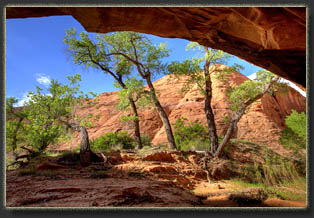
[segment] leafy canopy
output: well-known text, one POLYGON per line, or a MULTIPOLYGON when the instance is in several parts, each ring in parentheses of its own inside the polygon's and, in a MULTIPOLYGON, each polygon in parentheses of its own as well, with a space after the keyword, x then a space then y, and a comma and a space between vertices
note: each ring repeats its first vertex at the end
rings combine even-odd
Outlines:
MULTIPOLYGON (((36 88, 36 92, 29 92, 28 94, 29 100, 19 113, 12 113, 13 104, 17 101, 11 98, 7 99, 7 116, 17 119, 21 113, 22 113, 26 121, 21 124, 22 126, 21 131, 13 132, 12 131, 17 125, 16 120, 7 120, 6 127, 8 132, 7 137, 8 146, 14 139, 14 137, 18 137, 18 145, 22 146, 24 143, 28 147, 35 153, 42 153, 48 146, 57 142, 66 134, 66 129, 64 124, 75 117, 78 119, 80 117, 74 115, 74 110, 77 106, 83 104, 82 100, 88 99, 89 95, 84 95, 79 89, 79 85, 78 83, 81 79, 79 74, 67 77, 70 83, 69 85, 64 85, 53 79, 48 89, 49 94, 44 94, 42 89, 37 86, 36 88)), ((82 120, 75 120, 79 122, 82 120)))
POLYGON ((196 84, 202 95, 205 95, 205 83, 210 78, 206 78, 212 74, 212 73, 217 72, 216 77, 221 80, 225 80, 227 75, 236 70, 243 69, 243 67, 239 65, 235 64, 233 66, 225 68, 220 68, 219 65, 225 65, 232 56, 229 54, 220 50, 208 48, 206 49, 202 46, 195 42, 190 42, 187 46, 186 50, 195 50, 199 51, 199 56, 188 59, 182 62, 175 61, 171 63, 168 67, 168 71, 173 75, 178 78, 185 76, 186 82, 182 89, 183 92, 189 90, 195 86, 196 84), (209 75, 204 76, 201 71, 204 71, 204 67, 209 67, 209 75), (205 65, 206 60, 209 66, 205 65))
MULTIPOLYGON (((244 81, 244 82, 237 86, 233 87, 229 87, 227 91, 227 95, 228 99, 231 104, 231 109, 234 111, 238 111, 242 108, 243 104, 263 92, 268 84, 276 77, 273 73, 270 72, 265 70, 261 70, 256 73, 256 77, 253 81, 249 80, 244 81)), ((271 87, 266 94, 272 94, 276 91, 277 92, 283 92, 287 91, 287 86, 285 83, 275 82, 271 87)))
POLYGON ((166 64, 162 63, 161 59, 169 56, 169 51, 166 47, 166 43, 162 43, 156 46, 145 36, 141 34, 127 31, 125 32, 118 32, 107 34, 97 34, 94 40, 90 38, 87 33, 82 32, 78 35, 75 29, 72 28, 67 30, 64 39, 64 43, 68 46, 68 50, 73 57, 74 64, 84 65, 87 68, 91 67, 103 70, 106 73, 115 74, 116 79, 117 77, 125 75, 130 75, 135 68, 141 73, 146 76, 151 74, 155 75, 166 71, 166 64))

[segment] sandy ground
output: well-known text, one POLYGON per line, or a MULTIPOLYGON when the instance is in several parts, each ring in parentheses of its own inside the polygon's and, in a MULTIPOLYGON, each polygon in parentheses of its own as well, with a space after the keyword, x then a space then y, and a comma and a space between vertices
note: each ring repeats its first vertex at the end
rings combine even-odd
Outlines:
POLYGON ((282 200, 273 198, 268 199, 259 205, 239 205, 232 201, 228 200, 228 194, 237 189, 234 185, 226 180, 210 183, 209 184, 202 174, 197 175, 192 173, 198 170, 197 166, 192 167, 191 162, 174 155, 173 162, 161 161, 144 161, 140 158, 133 155, 121 155, 120 159, 109 167, 99 163, 83 168, 79 166, 68 166, 53 164, 46 162, 37 167, 35 171, 27 175, 22 175, 17 170, 6 171, 6 207, 234 207, 245 206, 268 207, 306 207, 306 202, 282 200))

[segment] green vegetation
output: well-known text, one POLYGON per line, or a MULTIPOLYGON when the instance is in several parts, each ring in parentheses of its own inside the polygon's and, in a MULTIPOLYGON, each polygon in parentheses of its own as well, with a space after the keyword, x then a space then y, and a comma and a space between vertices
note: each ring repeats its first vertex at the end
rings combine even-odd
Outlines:
POLYGON ((109 132, 105 134, 104 135, 90 141, 91 148, 95 151, 98 152, 108 152, 114 150, 131 149, 135 147, 135 143, 133 138, 125 131, 120 131, 116 133, 110 132, 109 132))
MULTIPOLYGON (((232 139, 232 135, 240 119, 248 110, 252 104, 267 94, 286 91, 286 85, 278 82, 278 77, 267 71, 257 72, 257 78, 253 81, 246 81, 235 87, 228 87, 227 96, 230 104, 231 114, 222 118, 229 126, 223 137, 218 136, 211 102, 212 96, 212 76, 226 83, 229 74, 243 67, 236 65, 229 67, 220 67, 232 56, 221 51, 200 46, 196 43, 189 44, 188 49, 197 49, 204 52, 203 57, 190 59, 180 63, 164 64, 161 60, 169 56, 170 50, 166 49, 166 44, 152 45, 151 41, 142 34, 131 32, 122 32, 98 35, 94 41, 85 33, 76 34, 75 29, 70 29, 66 34, 64 41, 68 48, 75 64, 98 69, 112 76, 115 80, 115 86, 121 89, 118 94, 119 102, 116 108, 122 111, 129 112, 127 116, 121 116, 121 122, 133 122, 135 139, 127 131, 109 132, 89 142, 88 135, 86 128, 92 127, 93 121, 99 119, 99 114, 94 118, 92 114, 80 118, 76 113, 83 104, 87 107, 92 106, 89 95, 85 95, 79 90, 80 74, 68 78, 70 84, 64 85, 53 79, 46 93, 38 87, 36 92, 30 92, 28 96, 30 100, 24 108, 13 108, 18 100, 14 98, 8 98, 6 102, 6 149, 13 157, 6 156, 7 165, 15 164, 20 159, 27 158, 30 168, 21 167, 17 176, 35 176, 39 175, 57 178, 55 172, 49 171, 42 173, 37 173, 35 166, 50 155, 46 150, 49 146, 65 140, 69 137, 68 130, 73 129, 80 131, 85 141, 85 151, 108 152, 125 150, 137 148, 139 154, 145 154, 153 150, 150 137, 140 134, 138 110, 153 105, 155 106, 165 127, 169 146, 158 144, 155 151, 178 149, 182 151, 200 150, 206 152, 206 158, 210 152, 213 157, 226 158, 231 165, 231 175, 239 179, 232 182, 244 187, 253 186, 262 187, 270 194, 287 199, 305 199, 305 171, 306 167, 304 150, 306 146, 306 114, 293 111, 286 119, 287 128, 282 131, 279 142, 285 147, 294 151, 295 157, 283 157, 270 150, 266 146, 243 140, 232 139), (158 95, 152 83, 153 78, 159 74, 164 74, 172 71, 176 77, 180 79, 184 76, 187 81, 182 91, 186 91, 196 86, 205 98, 204 104, 207 126, 191 122, 184 118, 178 118, 174 124, 174 135, 167 115, 158 99, 158 95), (240 161, 229 157, 236 147, 243 155, 245 160, 240 161), (19 155, 26 151, 28 155, 19 155), (149 87, 144 90, 144 83, 149 87), (296 193, 293 189, 300 190, 296 193), (133 75, 135 70, 137 74, 133 75)), ((69 153, 63 153, 59 160, 76 164, 82 161, 82 156, 78 155, 78 151, 82 152, 82 144, 69 153)), ((145 173, 141 171, 129 170, 128 175, 134 177, 147 177, 145 173)), ((93 171, 90 178, 104 178, 108 176, 106 172, 93 171)), ((91 155, 86 159, 90 161, 91 155)), ((93 93, 88 93, 94 97, 93 93)))
MULTIPOLYGON (((14 156, 15 161, 22 158, 19 154, 23 150, 29 153, 29 155, 23 155, 23 158, 31 159, 46 151, 48 146, 56 143, 64 139, 64 137, 67 133, 68 128, 73 128, 73 125, 78 126, 78 122, 81 125, 91 122, 92 116, 90 113, 87 120, 76 115, 76 111, 83 103, 83 101, 89 99, 89 95, 84 95, 79 89, 79 85, 78 83, 81 79, 79 74, 77 74, 72 77, 68 76, 69 85, 63 85, 57 81, 52 80, 48 90, 50 94, 45 94, 41 88, 37 87, 36 93, 32 92, 28 93, 29 101, 23 108, 17 109, 14 108, 14 104, 18 101, 13 98, 8 98, 6 104, 6 111, 8 119, 6 122, 6 144, 7 152, 12 152, 14 156)), ((89 93, 93 96, 96 96, 92 93, 89 93)))
POLYGON ((166 47, 166 43, 162 43, 158 45, 154 45, 148 38, 141 34, 133 32, 118 32, 118 33, 103 35, 103 40, 114 49, 109 51, 111 55, 115 55, 115 58, 119 59, 124 63, 131 65, 136 70, 138 74, 137 76, 146 82, 149 90, 146 92, 151 102, 155 107, 164 125, 166 131, 169 147, 174 150, 176 147, 172 131, 168 117, 158 99, 158 97, 154 87, 152 81, 156 75, 161 74, 165 74, 167 71, 167 64, 162 62, 163 59, 169 56, 169 51, 166 47))
POLYGON ((142 141, 143 147, 151 147, 152 145, 152 139, 147 135, 143 135, 142 137, 142 141))
POLYGON ((240 179, 244 180, 248 182, 257 184, 259 183, 269 185, 276 185, 284 183, 288 181, 292 181, 301 177, 305 177, 305 167, 300 167, 300 161, 279 155, 274 151, 269 149, 267 146, 259 144, 254 143, 244 140, 233 139, 230 144, 229 149, 233 152, 239 152, 249 154, 249 156, 246 161, 233 160, 232 163, 233 167, 232 168, 235 174, 240 179))
POLYGON ((292 110, 291 114, 286 117, 286 122, 287 128, 283 129, 280 135, 279 142, 282 145, 287 149, 293 151, 293 156, 291 157, 297 160, 299 160, 298 161, 295 167, 296 167, 297 171, 302 175, 306 175, 306 154, 304 149, 306 149, 306 116, 304 112, 300 113, 298 113, 294 110, 292 110))
POLYGON ((87 68, 91 67, 100 70, 114 78, 116 87, 121 89, 119 96, 120 101, 118 106, 121 110, 125 110, 131 106, 132 111, 131 115, 122 119, 124 120, 133 121, 137 147, 139 150, 142 146, 140 134, 139 119, 137 107, 145 102, 145 104, 152 103, 156 108, 161 118, 166 130, 169 145, 172 149, 176 148, 171 127, 167 115, 164 110, 158 99, 157 94, 152 83, 152 79, 159 74, 165 74, 167 71, 167 64, 162 63, 162 59, 169 56, 169 51, 164 43, 155 46, 148 38, 141 34, 133 32, 119 32, 107 34, 98 34, 95 39, 90 38, 87 33, 81 32, 78 37, 75 29, 72 28, 66 32, 64 40, 73 59, 74 64, 82 65, 87 68), (148 84, 149 91, 143 91, 143 80, 148 84), (138 75, 131 76, 133 71, 137 71, 138 75), (144 96, 146 100, 137 103, 144 96))
POLYGON ((307 197, 306 192, 306 179, 301 177, 298 178, 291 181, 287 181, 279 185, 274 185, 270 186, 262 183, 251 183, 238 179, 233 179, 229 181, 236 186, 237 189, 242 189, 250 187, 257 187, 261 188, 268 194, 269 198, 273 197, 282 199, 283 200, 305 201, 307 197))
POLYGON ((72 28, 66 31, 66 35, 64 38, 64 42, 67 46, 68 50, 73 58, 73 63, 79 65, 85 66, 87 68, 91 67, 99 70, 106 74, 108 74, 114 78, 116 87, 121 89, 119 93, 119 103, 118 108, 121 110, 127 110, 131 105, 132 115, 126 117, 123 119, 131 121, 134 123, 134 131, 137 145, 137 149, 142 147, 140 132, 139 119, 136 102, 141 96, 142 81, 136 81, 134 77, 128 78, 131 74, 133 69, 132 63, 124 55, 124 50, 121 52, 116 51, 117 45, 122 43, 121 35, 126 33, 99 34, 96 37, 96 41, 90 38, 87 33, 82 32, 78 35, 75 29, 72 28))
POLYGON ((206 151, 208 150, 208 146, 210 143, 208 135, 207 128, 201 124, 190 122, 186 124, 185 124, 187 120, 186 118, 178 118, 174 124, 174 135, 178 148, 183 151, 196 150, 202 150, 206 151))
MULTIPOLYGON (((304 112, 298 113, 294 110, 292 110, 291 114, 288 116, 287 116, 285 120, 288 128, 289 128, 297 135, 305 141, 306 141, 306 116, 304 112)), ((304 144, 303 144, 299 147, 305 148, 304 144)))
POLYGON ((279 77, 275 77, 272 73, 265 71, 257 72, 257 79, 254 81, 246 81, 235 87, 229 87, 228 94, 227 92, 228 99, 231 104, 232 113, 230 117, 223 118, 229 123, 229 127, 224 135, 223 139, 219 142, 213 110, 211 104, 212 94, 212 77, 215 73, 217 79, 226 82, 229 74, 243 68, 239 65, 235 65, 231 67, 222 67, 221 64, 225 64, 231 55, 219 50, 211 49, 200 45, 197 43, 193 42, 188 45, 187 49, 197 49, 205 53, 202 57, 189 59, 181 63, 178 62, 174 62, 168 66, 168 70, 173 73, 175 77, 180 79, 183 74, 187 80, 183 91, 190 89, 196 85, 199 90, 205 97, 204 105, 207 122, 209 139, 210 139, 210 151, 211 155, 217 157, 221 157, 225 150, 226 145, 229 143, 233 133, 237 127, 237 124, 241 118, 253 103, 260 99, 264 94, 271 93, 275 90, 279 90, 279 87, 286 87, 278 83, 279 77), (201 64, 203 64, 203 73, 200 73, 201 69, 201 64))
MULTIPOLYGON (((135 148, 136 144, 135 140, 131 137, 127 131, 120 131, 115 133, 111 132, 108 132, 104 134, 104 135, 90 141, 90 145, 93 150, 97 152, 108 152, 118 150, 132 149, 135 148)), ((151 140, 148 136, 144 135, 143 137, 142 135, 143 148, 146 147, 150 147, 151 145, 151 140)))
POLYGON ((287 148, 295 151, 295 153, 299 153, 298 151, 301 149, 305 149, 306 147, 306 116, 304 112, 300 113, 298 113, 294 110, 292 110, 291 114, 287 116, 285 120, 286 122, 287 127, 282 131, 280 138, 280 143, 286 147, 287 148))

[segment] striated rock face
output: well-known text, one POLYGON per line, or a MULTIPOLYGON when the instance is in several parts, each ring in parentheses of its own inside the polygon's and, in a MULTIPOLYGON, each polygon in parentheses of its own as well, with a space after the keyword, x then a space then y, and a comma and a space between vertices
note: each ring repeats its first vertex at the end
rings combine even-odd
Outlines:
MULTIPOLYGON (((278 143, 280 131, 284 128, 285 124, 284 118, 290 113, 291 109, 301 112, 306 110, 306 98, 290 87, 288 94, 277 94, 273 96, 264 96, 260 101, 256 102, 242 118, 238 124, 238 130, 235 137, 265 144, 274 149, 283 149, 278 143)), ((173 123, 180 117, 184 117, 191 121, 206 125, 206 118, 204 112, 204 98, 196 88, 184 93, 180 92, 185 80, 183 79, 179 81, 169 76, 166 76, 154 82, 154 86, 159 94, 159 98, 169 117, 170 122, 173 123)), ((94 122, 94 127, 87 130, 91 138, 96 138, 110 131, 114 132, 122 130, 126 130, 133 135, 133 123, 120 123, 120 117, 126 114, 115 109, 115 106, 118 102, 117 92, 104 93, 99 96, 100 100, 97 107, 87 108, 83 109, 78 113, 82 116, 92 112, 94 116, 99 115, 100 119, 94 122)), ((235 86, 249 79, 238 72, 235 72, 230 75, 227 84, 223 83, 213 77, 213 91, 212 106, 214 111, 217 128, 219 134, 224 134, 228 126, 224 120, 224 116, 230 115, 229 104, 225 95, 226 89, 229 85, 235 86)), ((140 110, 140 119, 141 133, 149 136, 154 144, 162 143, 167 144, 167 138, 161 121, 157 113, 153 108, 146 110, 140 110)), ((70 143, 59 147, 59 149, 69 149, 79 145, 79 136, 70 143)))
POLYGON ((133 31, 157 35, 158 36, 172 38, 181 38, 198 42, 203 45, 222 50, 262 67, 287 79, 295 82, 305 87, 306 85, 306 7, 144 7, 33 7, 6 7, 6 18, 15 18, 38 17, 60 15, 72 15, 89 32, 93 32, 104 33, 116 31, 133 31))

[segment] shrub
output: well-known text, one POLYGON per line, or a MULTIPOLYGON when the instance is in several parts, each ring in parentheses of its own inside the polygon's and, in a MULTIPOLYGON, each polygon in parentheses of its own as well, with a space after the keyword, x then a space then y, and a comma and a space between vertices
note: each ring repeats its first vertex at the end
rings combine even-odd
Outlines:
POLYGON ((90 145, 92 149, 93 150, 97 152, 98 151, 106 151, 108 152, 114 150, 126 149, 130 149, 135 147, 135 143, 133 138, 129 135, 127 131, 120 131, 116 133, 110 132, 109 132, 95 139, 90 141, 90 145))
POLYGON ((146 135, 142 135, 144 136, 141 136, 142 144, 143 147, 147 146, 151 146, 152 144, 151 143, 152 141, 150 137, 146 135))
POLYGON ((280 135, 279 142, 282 145, 286 148, 290 150, 292 150, 297 153, 300 148, 305 148, 306 146, 306 140, 305 140, 297 135, 293 130, 287 127, 288 128, 283 129, 280 135))
POLYGON ((210 139, 209 141, 208 133, 206 127, 200 124, 195 123, 191 122, 187 124, 185 124, 186 118, 181 118, 177 119, 174 125, 174 137, 177 145, 179 149, 184 151, 193 150, 208 150, 210 145, 210 139))
POLYGON ((287 115, 286 119, 285 119, 287 127, 291 129, 296 135, 306 141, 306 116, 304 112, 299 113, 294 110, 293 109, 291 113, 288 117, 287 115))
POLYGON ((240 179, 247 182, 254 184, 264 184, 269 186, 281 184, 285 183, 289 181, 293 181, 303 176, 298 172, 296 167, 296 163, 292 161, 282 157, 277 154, 265 153, 265 158, 263 163, 259 163, 254 161, 254 164, 250 163, 232 162, 232 169, 235 175, 240 179))
POLYGON ((306 157, 304 152, 300 149, 305 149, 306 147, 306 116, 304 112, 300 113, 298 113, 294 110, 292 110, 292 113, 288 116, 285 118, 287 127, 283 129, 280 135, 279 142, 282 145, 286 148, 293 151, 296 158, 300 160, 297 166, 296 167, 299 173, 304 174, 305 174, 306 161, 306 157))

